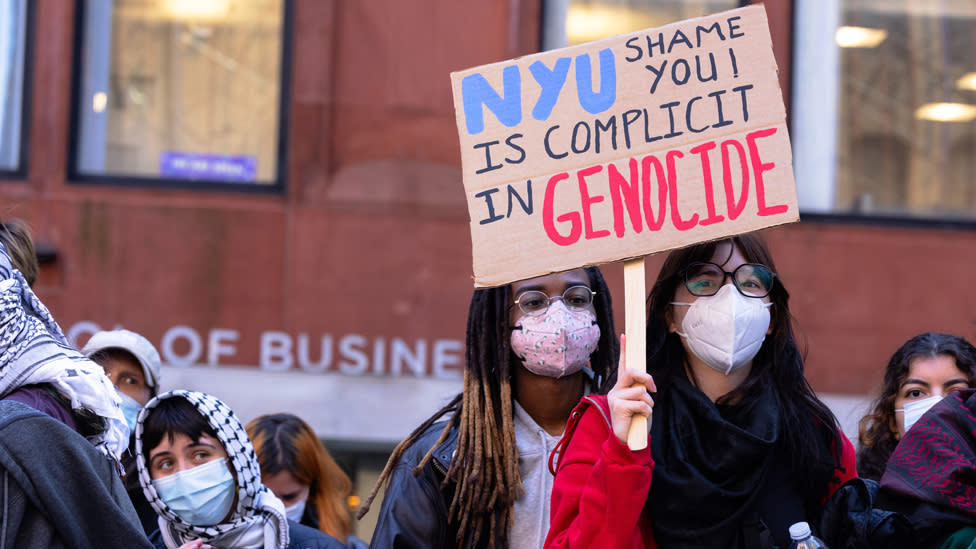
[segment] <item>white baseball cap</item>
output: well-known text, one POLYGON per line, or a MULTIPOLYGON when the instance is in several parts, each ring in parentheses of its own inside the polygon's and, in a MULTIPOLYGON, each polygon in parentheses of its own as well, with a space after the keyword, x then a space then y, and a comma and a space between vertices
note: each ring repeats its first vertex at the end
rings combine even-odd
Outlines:
POLYGON ((151 388, 157 388, 160 376, 161 360, 159 353, 149 340, 137 333, 123 329, 108 331, 101 331, 94 334, 83 348, 82 353, 89 357, 99 351, 111 348, 116 348, 124 350, 132 354, 143 368, 147 384, 151 388))

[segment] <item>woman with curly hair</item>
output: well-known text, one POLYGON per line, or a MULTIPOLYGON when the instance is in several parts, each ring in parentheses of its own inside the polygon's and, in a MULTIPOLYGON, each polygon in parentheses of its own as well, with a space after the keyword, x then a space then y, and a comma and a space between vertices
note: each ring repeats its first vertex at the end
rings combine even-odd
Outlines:
POLYGON ((881 394, 872 404, 869 412, 859 421, 859 434, 860 448, 857 454, 857 467, 860 477, 880 481, 887 462, 898 442, 915 421, 934 404, 954 390, 976 386, 976 348, 964 339, 953 335, 934 333, 924 333, 911 338, 894 353, 886 367, 881 394))

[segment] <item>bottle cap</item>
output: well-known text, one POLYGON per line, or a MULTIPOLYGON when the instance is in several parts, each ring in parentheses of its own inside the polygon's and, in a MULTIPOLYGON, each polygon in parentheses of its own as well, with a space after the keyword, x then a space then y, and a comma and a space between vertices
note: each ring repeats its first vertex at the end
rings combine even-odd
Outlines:
POLYGON ((811 535, 811 531, 808 522, 797 522, 789 527, 789 531, 790 535, 793 540, 798 540, 802 539, 811 535))

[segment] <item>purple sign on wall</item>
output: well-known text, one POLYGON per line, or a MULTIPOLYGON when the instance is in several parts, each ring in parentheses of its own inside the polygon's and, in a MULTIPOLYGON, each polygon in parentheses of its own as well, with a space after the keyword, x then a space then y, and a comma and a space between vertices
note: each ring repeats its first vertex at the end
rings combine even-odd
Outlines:
POLYGON ((183 179, 200 179, 231 182, 254 182, 256 178, 256 168, 257 160, 254 156, 206 154, 168 151, 162 153, 160 157, 160 176, 183 179))

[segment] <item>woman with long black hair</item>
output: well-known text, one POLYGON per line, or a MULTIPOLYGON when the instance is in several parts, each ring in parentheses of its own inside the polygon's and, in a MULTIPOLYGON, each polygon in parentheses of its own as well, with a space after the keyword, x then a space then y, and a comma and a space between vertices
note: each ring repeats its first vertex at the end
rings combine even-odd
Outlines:
POLYGON ((564 438, 553 490, 552 521, 546 547, 578 547, 747 548, 789 546, 789 525, 803 521, 813 524, 820 506, 843 481, 856 476, 853 446, 840 432, 833 414, 815 395, 803 376, 803 360, 794 338, 786 288, 776 274, 771 255, 759 237, 749 234, 674 251, 668 256, 651 291, 647 330, 647 373, 619 368, 615 385, 606 397, 587 397, 574 412, 564 438), (650 426, 648 448, 632 452, 625 443, 633 417, 644 416, 650 426))

